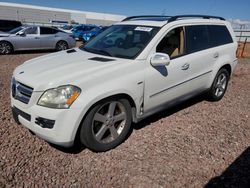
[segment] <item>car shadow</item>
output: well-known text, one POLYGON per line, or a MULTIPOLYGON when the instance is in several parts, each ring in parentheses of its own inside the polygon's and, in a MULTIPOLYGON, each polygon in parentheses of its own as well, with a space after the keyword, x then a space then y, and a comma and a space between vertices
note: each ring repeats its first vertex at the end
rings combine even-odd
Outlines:
POLYGON ((220 176, 212 178, 205 186, 205 188, 218 188, 216 187, 223 188, 232 188, 236 187, 245 188, 249 188, 250 186, 250 146, 228 167, 220 176))
POLYGON ((137 123, 133 125, 133 128, 137 130, 140 129, 144 128, 144 127, 149 125, 154 122, 155 122, 161 119, 172 115, 180 111, 196 104, 201 102, 205 100, 207 100, 207 98, 206 94, 200 94, 190 99, 175 105, 168 106, 167 105, 165 109, 157 113, 152 115, 137 123))
POLYGON ((86 149, 87 148, 83 145, 79 143, 74 144, 74 146, 68 148, 57 145, 50 143, 48 144, 55 149, 60 151, 64 153, 73 154, 78 154, 82 152, 82 151, 86 149))
POLYGON ((19 55, 22 54, 20 55, 25 54, 30 54, 45 53, 52 53, 57 51, 55 50, 27 50, 23 51, 16 51, 9 55, 19 55))

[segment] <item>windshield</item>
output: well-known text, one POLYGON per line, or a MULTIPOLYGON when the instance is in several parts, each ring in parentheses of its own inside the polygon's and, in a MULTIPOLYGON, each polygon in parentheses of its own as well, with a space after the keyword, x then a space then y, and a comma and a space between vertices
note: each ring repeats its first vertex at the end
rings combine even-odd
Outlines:
POLYGON ((90 52, 108 56, 124 58, 130 59, 134 59, 146 46, 158 31, 160 29, 157 27, 140 26, 132 25, 115 25, 110 27, 98 35, 90 41, 84 46, 80 47, 80 49, 90 52))
POLYGON ((22 26, 15 28, 8 32, 11 34, 15 34, 25 28, 22 26))

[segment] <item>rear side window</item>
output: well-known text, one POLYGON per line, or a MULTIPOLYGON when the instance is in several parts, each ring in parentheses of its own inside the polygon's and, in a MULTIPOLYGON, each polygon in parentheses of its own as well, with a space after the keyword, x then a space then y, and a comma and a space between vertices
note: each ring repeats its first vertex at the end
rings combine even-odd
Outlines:
POLYGON ((197 25, 195 26, 187 26, 186 29, 186 37, 187 53, 191 53, 196 52, 202 50, 204 50, 210 47, 209 40, 208 29, 206 25, 197 25))
POLYGON ((59 31, 57 30, 52 28, 46 27, 40 27, 40 34, 55 34, 59 31))
POLYGON ((227 28, 225 27, 227 26, 217 25, 209 25, 208 28, 209 32, 209 36, 211 44, 211 48, 212 47, 218 46, 226 44, 231 43, 233 42, 232 38, 227 28))

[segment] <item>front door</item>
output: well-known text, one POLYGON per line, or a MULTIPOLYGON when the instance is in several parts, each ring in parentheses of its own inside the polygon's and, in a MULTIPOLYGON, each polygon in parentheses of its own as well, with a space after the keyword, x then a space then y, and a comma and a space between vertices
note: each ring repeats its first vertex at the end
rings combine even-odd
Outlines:
POLYGON ((29 50, 40 49, 40 39, 38 33, 38 28, 35 26, 31 26, 33 27, 28 27, 27 29, 23 30, 23 33, 24 34, 15 36, 16 38, 16 42, 15 46, 16 50, 29 50))
POLYGON ((145 74, 145 83, 144 106, 144 111, 150 110, 154 108, 165 104, 168 102, 174 103, 181 99, 180 97, 188 94, 191 90, 188 80, 190 79, 190 66, 188 61, 185 56, 185 46, 184 27, 177 27, 168 32, 165 36, 159 43, 156 48, 156 52, 165 53, 169 55, 171 60, 169 65, 167 66, 154 67, 148 63, 145 74))

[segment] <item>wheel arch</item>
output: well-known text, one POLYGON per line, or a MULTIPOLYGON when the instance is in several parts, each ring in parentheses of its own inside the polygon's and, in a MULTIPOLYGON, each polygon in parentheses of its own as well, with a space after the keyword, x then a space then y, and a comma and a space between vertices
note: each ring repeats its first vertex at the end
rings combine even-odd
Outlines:
POLYGON ((230 64, 226 64, 222 66, 218 71, 219 71, 224 68, 228 71, 229 75, 233 74, 232 73, 232 68, 230 64))
POLYGON ((80 140, 79 139, 80 129, 83 122, 87 115, 94 106, 106 100, 113 99, 127 99, 129 102, 131 106, 132 112, 131 110, 132 116, 132 122, 136 122, 137 119, 136 114, 136 108, 137 110, 136 104, 134 100, 129 94, 125 93, 116 93, 118 94, 114 94, 107 96, 103 97, 105 98, 97 99, 96 101, 92 101, 87 109, 84 114, 80 117, 80 121, 76 130, 75 129, 74 138, 75 142, 80 140))

